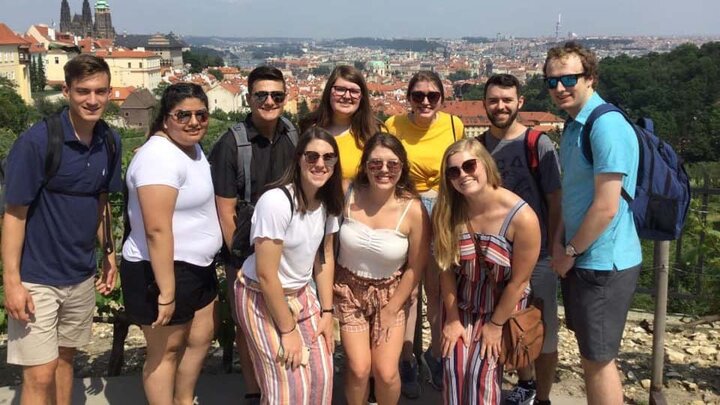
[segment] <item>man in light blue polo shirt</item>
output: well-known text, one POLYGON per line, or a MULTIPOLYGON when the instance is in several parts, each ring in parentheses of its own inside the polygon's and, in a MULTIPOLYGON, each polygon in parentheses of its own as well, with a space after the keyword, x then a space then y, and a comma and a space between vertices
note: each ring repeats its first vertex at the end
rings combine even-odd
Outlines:
POLYGON ((562 279, 562 291, 568 327, 575 332, 580 351, 588 400, 592 404, 623 404, 622 386, 615 362, 642 260, 640 243, 629 206, 621 196, 622 188, 633 198, 638 169, 639 149, 634 130, 619 113, 612 112, 603 115, 593 125, 590 138, 594 164, 590 164, 582 154, 581 133, 587 119, 595 107, 605 103, 593 90, 598 81, 598 61, 593 53, 574 41, 549 50, 544 67, 545 80, 553 102, 571 116, 562 135, 560 147, 560 161, 563 174, 562 185, 562 218, 564 225, 554 239, 552 267, 562 279))
POLYGON ((110 71, 106 61, 83 53, 65 64, 65 84, 62 90, 70 106, 57 117, 39 122, 19 137, 8 155, 6 171, 6 206, 2 236, 2 254, 4 270, 5 307, 9 315, 7 363, 23 366, 22 404, 71 404, 73 360, 77 348, 89 343, 95 302, 95 290, 108 295, 114 287, 116 270, 114 253, 105 253, 102 276, 96 281, 97 265, 95 252, 98 239, 105 240, 103 218, 110 222, 110 213, 105 209, 108 192, 120 192, 120 143, 118 134, 106 132, 107 127, 98 123, 108 102, 110 93, 110 71), (49 127, 56 127, 63 131, 59 168, 55 174, 48 178, 45 165, 49 147, 49 127), (106 141, 115 143, 113 154, 106 141))

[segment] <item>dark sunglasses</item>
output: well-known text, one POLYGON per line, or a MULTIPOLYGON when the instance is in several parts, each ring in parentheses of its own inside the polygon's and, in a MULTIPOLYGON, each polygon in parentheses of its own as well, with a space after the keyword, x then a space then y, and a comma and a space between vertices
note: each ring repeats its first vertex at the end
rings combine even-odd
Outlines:
POLYGON ((346 96, 344 95, 349 93, 349 94, 351 98, 356 99, 360 98, 362 93, 360 89, 354 88, 350 88, 342 86, 332 86, 332 90, 333 94, 339 97, 346 96))
POLYGON ((461 174, 461 170, 467 174, 471 174, 474 173, 477 167, 477 159, 470 159, 463 162, 460 167, 456 166, 447 167, 445 172, 446 176, 449 180, 454 180, 459 178, 461 174))
POLYGON ((427 97, 429 104, 435 104, 439 101, 441 97, 441 93, 436 91, 427 92, 427 93, 420 91, 411 91, 410 96, 411 100, 416 103, 422 103, 427 97))
POLYGON ((583 73, 563 75, 563 76, 550 77, 546 77, 545 80, 548 89, 554 89, 558 87, 558 83, 562 83, 563 86, 567 88, 576 86, 579 78, 586 76, 584 72, 583 73))
POLYGON ((329 153, 321 154, 317 152, 313 151, 305 151, 303 155, 307 163, 312 165, 316 164, 321 157, 322 157, 325 165, 329 167, 333 167, 337 163, 338 159, 337 154, 333 153, 329 153))
POLYGON ((173 117, 178 123, 182 124, 186 124, 190 122, 193 115, 199 123, 203 124, 209 121, 210 115, 208 111, 206 110, 191 111, 185 110, 179 110, 173 113, 169 113, 168 115, 173 117))
POLYGON ((389 160, 385 161, 380 159, 372 159, 367 161, 366 166, 369 171, 373 173, 377 173, 382 171, 383 167, 386 166, 389 173, 393 174, 397 174, 401 169, 403 165, 399 160, 389 160))
POLYGON ((269 95, 274 103, 278 104, 283 102, 286 97, 286 93, 282 91, 270 91, 272 92, 264 91, 258 91, 253 93, 253 97, 257 103, 264 103, 269 95))

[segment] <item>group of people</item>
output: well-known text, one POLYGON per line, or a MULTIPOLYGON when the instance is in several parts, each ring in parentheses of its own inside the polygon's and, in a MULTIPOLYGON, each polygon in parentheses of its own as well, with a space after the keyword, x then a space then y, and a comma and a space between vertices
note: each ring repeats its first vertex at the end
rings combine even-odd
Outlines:
MULTIPOLYGON (((197 380, 217 325, 218 282, 214 266, 217 251, 224 265, 248 404, 330 404, 333 390, 334 321, 338 322, 346 360, 343 388, 347 404, 397 404, 401 395, 419 398, 418 360, 427 368, 430 385, 441 391, 446 404, 500 404, 503 367, 499 360, 503 327, 514 312, 524 308, 532 297, 542 299, 545 330, 543 349, 533 366, 518 370, 519 379, 505 403, 548 405, 558 359, 557 284, 560 277, 568 327, 577 335, 589 404, 623 404, 622 388, 615 361, 641 262, 640 245, 628 205, 620 196, 621 190, 634 190, 639 148, 630 127, 617 113, 604 114, 591 129, 593 163, 582 157, 580 134, 588 114, 603 100, 593 91, 598 79, 596 56, 575 42, 549 50, 543 71, 551 99, 569 115, 558 154, 551 139, 517 121, 523 102, 519 80, 508 74, 493 75, 485 85, 484 105, 492 127, 478 138, 466 138, 461 119, 441 111, 445 97, 443 82, 435 72, 421 71, 412 76, 407 89, 409 112, 380 123, 370 107, 368 89, 362 74, 351 66, 339 66, 330 74, 317 109, 296 128, 282 116, 287 93, 282 72, 261 65, 249 74, 247 100, 251 113, 221 137, 206 157, 200 146, 210 119, 207 97, 198 84, 177 83, 166 88, 146 142, 136 150, 126 172, 127 216, 120 275, 127 316, 142 327, 148 346, 142 381, 150 404, 192 404, 197 380), (433 344, 416 360, 412 348, 421 290, 425 294, 433 344)), ((46 173, 54 121, 45 119, 19 137, 8 158, 2 249, 6 305, 9 315, 8 363, 23 365, 22 403, 70 403, 73 353, 90 339, 95 289, 107 295, 114 287, 117 273, 114 250, 103 243, 102 275, 96 278, 96 241, 107 242, 112 221, 106 195, 120 190, 120 138, 100 121, 110 95, 110 70, 102 59, 82 54, 66 64, 64 92, 70 106, 59 115, 63 133, 62 156, 56 175, 46 173)))

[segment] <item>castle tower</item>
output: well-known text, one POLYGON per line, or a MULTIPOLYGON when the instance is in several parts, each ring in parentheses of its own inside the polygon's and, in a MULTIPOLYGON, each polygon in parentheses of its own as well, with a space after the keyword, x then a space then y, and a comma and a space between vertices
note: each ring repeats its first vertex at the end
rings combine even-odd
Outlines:
POLYGON ((70 9, 69 4, 67 0, 62 0, 61 4, 60 17, 60 32, 69 32, 71 29, 71 20, 70 9))
POLYGON ((82 33, 75 33, 80 34, 85 37, 88 36, 92 36, 93 30, 93 21, 92 14, 89 2, 89 0, 84 0, 83 2, 81 18, 82 29, 82 33))
POLYGON ((97 38, 115 39, 115 31, 112 24, 110 9, 107 0, 97 0, 95 4, 95 15, 94 36, 97 38))

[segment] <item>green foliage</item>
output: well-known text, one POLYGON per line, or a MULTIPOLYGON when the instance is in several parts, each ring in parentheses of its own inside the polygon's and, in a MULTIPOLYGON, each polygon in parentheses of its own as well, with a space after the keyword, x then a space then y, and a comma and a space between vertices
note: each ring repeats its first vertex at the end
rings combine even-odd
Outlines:
POLYGON ((541 75, 535 75, 530 78, 522 88, 521 92, 525 99, 525 102, 523 108, 524 111, 547 111, 562 116, 564 115, 554 104, 551 99, 543 78, 541 75))
POLYGON ((63 109, 68 106, 68 101, 64 98, 60 99, 56 101, 51 101, 44 97, 36 97, 34 100, 35 114, 37 118, 35 119, 40 119, 51 115, 59 112, 63 109))
POLYGON ((468 100, 484 100, 484 85, 470 85, 468 86, 462 86, 462 99, 467 101, 468 100))
POLYGON ((210 69, 209 68, 208 73, 214 76, 218 81, 222 81, 224 78, 224 74, 218 69, 210 69))
POLYGON ((361 71, 365 70, 366 64, 364 61, 354 61, 353 65, 357 70, 361 71))
POLYGON ((208 48, 196 48, 194 46, 191 50, 183 52, 183 64, 191 64, 190 71, 192 73, 200 73, 204 69, 210 66, 224 66, 224 62, 222 56, 219 55, 218 52, 208 48))
POLYGON ((302 100, 298 105, 298 120, 300 121, 306 118, 311 112, 308 105, 306 100, 302 100))
POLYGON ((27 106, 15 89, 16 87, 15 83, 4 77, 0 77, 0 128, 8 129, 17 135, 23 132, 30 126, 32 118, 32 112, 31 108, 27 106))
POLYGON ((471 72, 467 70, 459 70, 457 71, 449 74, 447 78, 452 82, 460 80, 466 80, 471 78, 472 76, 471 72))
POLYGON ((43 58, 39 57, 35 58, 34 57, 30 59, 30 73, 31 91, 35 93, 44 91, 47 82, 43 58))
POLYGON ((716 161, 720 158, 720 67, 720 42, 711 42, 698 47, 692 44, 682 45, 665 54, 652 53, 642 57, 634 58, 625 55, 603 59, 600 64, 600 79, 598 90, 605 100, 620 105, 634 117, 647 116, 655 120, 656 132, 673 146, 687 162, 716 161))
POLYGON ((163 93, 168 86, 171 85, 167 82, 163 81, 161 81, 158 86, 154 89, 152 91, 156 98, 161 98, 163 93))
POLYGON ((331 70, 328 66, 324 65, 315 68, 311 70, 311 73, 316 76, 326 76, 330 74, 331 70))

